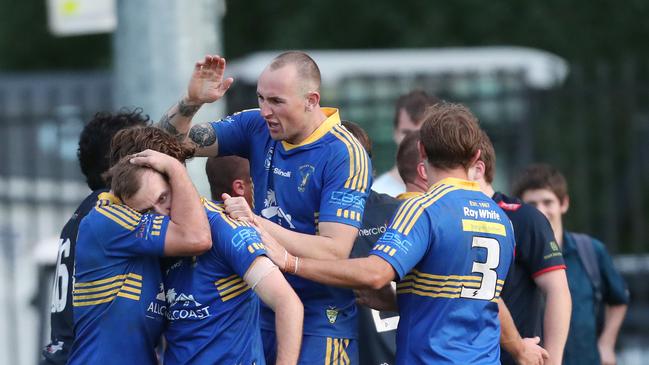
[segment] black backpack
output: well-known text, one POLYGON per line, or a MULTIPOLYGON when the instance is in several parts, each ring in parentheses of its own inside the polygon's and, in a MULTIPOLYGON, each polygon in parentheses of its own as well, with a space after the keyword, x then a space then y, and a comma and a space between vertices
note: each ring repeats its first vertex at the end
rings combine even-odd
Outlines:
POLYGON ((594 305, 597 327, 597 334, 601 333, 604 317, 602 286, 601 274, 598 260, 591 237, 585 234, 571 232, 570 235, 575 242, 579 258, 583 265, 593 287, 594 301, 594 305))

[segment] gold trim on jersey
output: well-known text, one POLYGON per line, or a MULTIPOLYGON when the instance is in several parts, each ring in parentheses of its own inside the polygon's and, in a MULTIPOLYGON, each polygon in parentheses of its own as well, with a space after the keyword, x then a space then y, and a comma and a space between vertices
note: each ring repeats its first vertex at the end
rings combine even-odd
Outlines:
POLYGON ((351 365, 351 361, 346 351, 347 347, 349 346, 350 340, 345 338, 337 338, 327 337, 325 359, 324 365, 351 365))
POLYGON ((206 209, 212 212, 218 213, 229 226, 234 229, 241 226, 252 227, 249 223, 243 220, 239 220, 233 219, 225 212, 224 204, 218 204, 204 198, 201 198, 202 203, 206 209))
POLYGON ((430 191, 418 197, 407 200, 400 206, 390 227, 405 235, 407 235, 410 231, 425 209, 434 203, 449 192, 457 190, 460 188, 449 185, 441 184, 443 185, 434 185, 430 191))
POLYGON ((95 208, 96 211, 128 230, 132 231, 139 225, 142 214, 125 205, 123 205, 120 199, 110 193, 100 193, 95 208))
POLYGON ((406 200, 412 198, 418 197, 424 194, 423 192, 405 192, 396 196, 396 199, 401 200, 406 200))
POLYGON ((450 185, 466 190, 477 191, 481 191, 478 183, 476 182, 466 180, 458 178, 449 177, 441 180, 432 186, 442 185, 442 184, 446 185, 450 185))
POLYGON ((286 151, 302 146, 307 145, 316 141, 321 138, 335 126, 340 124, 340 118, 339 114, 338 109, 334 108, 322 107, 321 109, 327 118, 316 130, 303 141, 298 144, 292 144, 286 141, 282 141, 282 145, 286 151))
POLYGON ((358 190, 364 193, 368 188, 370 171, 370 165, 368 156, 360 142, 342 125, 338 125, 333 128, 331 133, 344 143, 347 148, 350 160, 349 165, 349 176, 346 181, 344 187, 349 189, 358 190))
POLYGON ((359 213, 355 211, 347 210, 340 208, 338 208, 336 214, 337 217, 342 217, 346 219, 350 219, 356 221, 361 222, 361 217, 362 219, 361 213, 359 213))
POLYGON ((235 274, 224 278, 222 278, 214 282, 214 284, 223 303, 238 296, 249 290, 250 288, 246 282, 242 278, 235 274))
POLYGON ((468 232, 486 233, 498 235, 506 237, 507 236, 505 226, 501 223, 481 221, 477 220, 466 219, 462 219, 462 225, 463 231, 468 232))
MULTIPOLYGON (((397 294, 412 294, 436 298, 459 298, 463 287, 474 288, 480 288, 482 281, 482 276, 478 275, 437 275, 424 273, 414 269, 404 277, 397 285, 397 294)), ((504 284, 504 280, 497 279, 495 295, 492 301, 496 300, 500 297, 500 293, 504 284)))
POLYGON ((77 307, 82 306, 87 306, 101 304, 113 301, 117 297, 121 297, 138 301, 140 297, 142 285, 142 276, 134 273, 128 273, 94 281, 84 282, 78 282, 74 284, 73 297, 73 306, 77 307))

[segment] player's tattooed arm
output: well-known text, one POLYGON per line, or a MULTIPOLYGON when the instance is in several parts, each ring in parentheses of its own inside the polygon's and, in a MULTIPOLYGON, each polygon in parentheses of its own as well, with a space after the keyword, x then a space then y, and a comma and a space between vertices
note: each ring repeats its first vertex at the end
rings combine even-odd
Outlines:
POLYGON ((214 129, 211 125, 207 124, 199 124, 192 127, 189 133, 189 137, 192 142, 196 144, 198 148, 203 148, 211 146, 216 143, 216 135, 214 129))
POLYGON ((202 104, 195 104, 188 102, 183 98, 163 115, 158 123, 158 127, 165 130, 180 141, 183 141, 186 137, 191 125, 191 120, 196 113, 200 108, 202 104))

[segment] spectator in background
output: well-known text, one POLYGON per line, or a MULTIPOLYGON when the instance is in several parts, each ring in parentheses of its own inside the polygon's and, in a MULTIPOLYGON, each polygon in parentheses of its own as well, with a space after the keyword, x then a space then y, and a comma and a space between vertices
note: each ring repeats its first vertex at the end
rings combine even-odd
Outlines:
POLYGON ((602 242, 586 235, 565 231, 563 225, 562 218, 569 208, 569 199, 567 183, 563 175, 555 168, 546 164, 536 164, 527 167, 514 181, 513 192, 525 202, 538 208, 550 221, 558 247, 562 252, 567 268, 567 277, 573 304, 569 333, 564 353, 564 364, 568 365, 601 363, 607 365, 616 363, 614 348, 618 333, 624 318, 629 300, 629 295, 624 281, 613 265, 611 258, 602 242))
MULTIPOLYGON (((517 328, 523 337, 543 339, 543 344, 550 356, 548 364, 560 365, 570 322, 571 297, 566 277, 564 260, 556 244, 551 225, 545 217, 534 207, 495 191, 492 186, 496 165, 496 155, 492 144, 487 134, 483 132, 483 137, 480 144, 481 155, 469 172, 470 179, 478 182, 483 192, 494 200, 505 212, 513 223, 516 245, 516 254, 514 265, 510 270, 503 289, 502 296, 512 315, 517 328)), ((514 358, 505 353, 501 358, 502 364, 515 364, 514 358)))
MULTIPOLYGON (((430 96, 422 90, 416 90, 399 97, 396 103, 394 122, 393 139, 398 147, 402 140, 408 132, 417 131, 420 129, 423 116, 426 109, 440 101, 437 97, 430 96)), ((406 190, 404 183, 400 176, 396 164, 388 171, 377 177, 371 188, 379 193, 384 193, 392 196, 396 196, 406 190)))
POLYGON ((234 197, 240 196, 245 198, 249 205, 254 209, 252 180, 250 176, 249 160, 236 156, 223 156, 221 157, 209 157, 205 167, 206 173, 210 187, 211 196, 212 200, 221 200, 224 193, 234 197))
POLYGON ((77 236, 80 222, 96 204, 99 194, 108 191, 108 187, 101 176, 109 169, 109 156, 111 140, 116 133, 122 129, 148 125, 149 117, 143 114, 141 109, 128 110, 124 109, 116 113, 101 112, 96 114, 84 128, 80 136, 77 154, 81 170, 86 178, 86 183, 92 191, 79 206, 63 228, 60 237, 60 246, 56 265, 57 269, 51 299, 51 342, 42 351, 42 365, 48 364, 66 365, 74 338, 72 307, 72 282, 77 236))

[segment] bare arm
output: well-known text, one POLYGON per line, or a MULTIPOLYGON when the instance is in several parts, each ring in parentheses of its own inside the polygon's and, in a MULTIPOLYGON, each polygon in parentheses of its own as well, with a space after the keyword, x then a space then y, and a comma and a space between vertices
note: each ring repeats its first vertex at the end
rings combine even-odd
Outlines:
POLYGON ((570 324, 571 310, 572 302, 567 280, 565 270, 555 270, 545 273, 533 279, 546 298, 546 303, 544 315, 544 345, 550 355, 548 364, 561 364, 565 345, 567 338, 570 324))
POLYGON ((295 232, 282 227, 275 223, 260 217, 256 218, 265 229, 291 254, 298 257, 327 260, 345 259, 349 257, 355 239, 358 233, 358 228, 341 223, 323 222, 319 224, 319 235, 312 235, 295 232))
POLYGON ((184 96, 162 116, 157 126, 165 130, 183 142, 187 136, 198 146, 197 156, 215 156, 218 150, 216 137, 211 127, 207 124, 191 126, 192 118, 203 104, 217 101, 224 95, 233 82, 232 78, 223 79, 226 64, 225 59, 218 56, 206 56, 203 60, 196 63, 188 86, 188 94, 184 96))
POLYGON ((243 279, 252 286, 263 302, 269 306, 275 313, 275 331, 277 335, 277 355, 276 364, 281 365, 296 364, 299 358, 302 336, 303 314, 303 306, 300 300, 279 270, 267 257, 261 256, 254 260, 243 279))
POLYGON ((313 235, 294 232, 266 219, 254 214, 243 197, 231 197, 227 194, 223 194, 222 198, 224 202, 226 213, 235 219, 246 219, 255 223, 266 231, 294 256, 326 260, 344 259, 349 257, 355 239, 358 233, 358 228, 341 223, 327 222, 319 222, 319 235, 313 235))
POLYGON ((171 203, 170 221, 165 238, 164 256, 190 256, 200 254, 210 249, 212 244, 210 228, 205 211, 198 194, 190 179, 184 166, 176 159, 156 151, 148 150, 137 153, 131 160, 131 163, 148 166, 168 176, 173 196, 171 203))
POLYGON ((501 337, 500 341, 501 345, 515 360, 519 365, 543 365, 544 359, 548 359, 548 352, 538 345, 540 341, 539 337, 522 339, 514 323, 510 313, 503 300, 499 298, 498 302, 499 314, 499 318, 501 326, 501 337))
POLYGON ((609 365, 616 364, 615 350, 614 349, 618 334, 627 310, 627 305, 623 304, 622 305, 606 306, 604 322, 603 328, 598 341, 598 346, 602 363, 604 365, 609 365))

